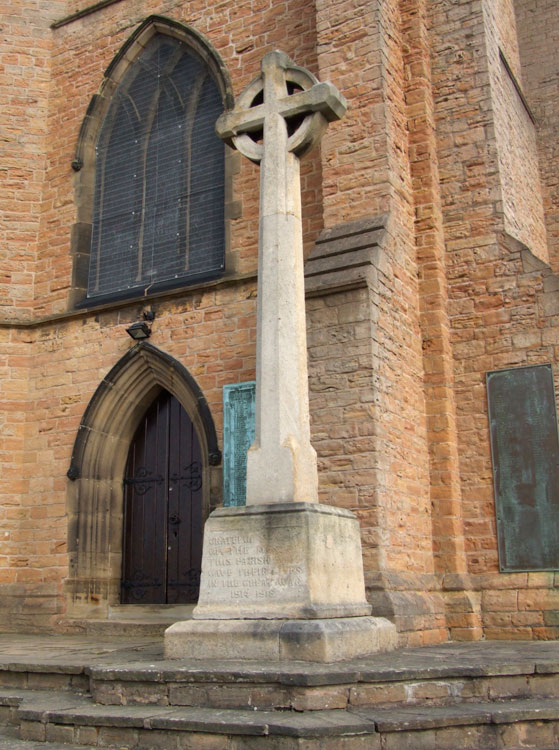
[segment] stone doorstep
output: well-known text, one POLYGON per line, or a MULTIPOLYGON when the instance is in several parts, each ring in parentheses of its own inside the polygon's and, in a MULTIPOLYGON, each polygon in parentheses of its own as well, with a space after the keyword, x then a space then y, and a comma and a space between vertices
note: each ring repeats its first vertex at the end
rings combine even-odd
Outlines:
POLYGON ((142 622, 175 622, 191 618, 196 604, 172 605, 160 605, 156 604, 146 605, 141 605, 133 604, 131 605, 121 604, 109 606, 108 619, 120 622, 133 621, 137 623, 142 622))
POLYGON ((127 637, 163 637, 166 629, 176 621, 174 618, 166 619, 162 617, 145 618, 136 620, 127 617, 122 619, 114 619, 98 620, 94 619, 86 620, 75 619, 64 621, 67 629, 76 633, 84 633, 90 636, 127 637))

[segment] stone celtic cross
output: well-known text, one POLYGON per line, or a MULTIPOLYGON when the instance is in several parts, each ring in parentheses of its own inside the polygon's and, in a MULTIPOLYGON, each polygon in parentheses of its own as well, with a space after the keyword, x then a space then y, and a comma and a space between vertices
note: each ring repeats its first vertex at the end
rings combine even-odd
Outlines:
POLYGON ((294 65, 287 55, 274 50, 263 57, 260 75, 240 95, 233 110, 225 113, 218 119, 216 129, 219 136, 251 160, 261 164, 258 281, 255 441, 248 452, 246 505, 291 502, 318 502, 316 454, 310 442, 305 307, 299 159, 319 141, 328 123, 342 117, 347 106, 344 98, 332 84, 319 82, 309 71, 294 65))
POLYGON ((261 167, 258 295, 255 441, 247 453, 247 507, 216 508, 205 524, 200 597, 192 619, 172 625, 165 633, 166 658, 232 658, 283 661, 299 660, 325 662, 356 658, 396 646, 396 626, 382 618, 369 617, 371 608, 366 600, 358 519, 348 510, 318 504, 316 455, 310 443, 306 350, 302 233, 300 203, 299 157, 319 139, 328 121, 342 117, 346 103, 332 85, 319 83, 310 73, 293 65, 285 54, 276 51, 264 56, 261 75, 240 95, 235 109, 218 119, 217 132, 261 167))

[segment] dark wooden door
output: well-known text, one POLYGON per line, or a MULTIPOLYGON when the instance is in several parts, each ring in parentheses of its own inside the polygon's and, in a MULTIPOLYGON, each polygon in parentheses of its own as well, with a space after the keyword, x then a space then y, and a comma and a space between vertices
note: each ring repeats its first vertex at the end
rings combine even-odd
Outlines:
POLYGON ((136 432, 130 448, 124 482, 124 513, 123 574, 121 588, 121 603, 183 603, 196 602, 198 597, 201 563, 203 524, 202 491, 203 471, 200 447, 192 422, 178 400, 165 391, 152 404, 136 432))

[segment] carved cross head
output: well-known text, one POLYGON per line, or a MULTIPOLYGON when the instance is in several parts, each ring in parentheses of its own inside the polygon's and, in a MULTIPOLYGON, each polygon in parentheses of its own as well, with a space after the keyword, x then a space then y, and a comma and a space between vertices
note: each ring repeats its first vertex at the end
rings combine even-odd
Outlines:
POLYGON ((230 145, 238 150, 253 162, 258 163, 262 160, 266 146, 264 134, 267 119, 279 115, 286 121, 286 149, 299 157, 310 151, 320 139, 328 123, 341 118, 346 111, 347 103, 345 99, 331 83, 319 83, 314 75, 304 68, 295 65, 287 55, 280 51, 272 51, 264 56, 261 66, 261 74, 248 85, 236 100, 234 109, 221 115, 216 124, 217 134, 230 145))

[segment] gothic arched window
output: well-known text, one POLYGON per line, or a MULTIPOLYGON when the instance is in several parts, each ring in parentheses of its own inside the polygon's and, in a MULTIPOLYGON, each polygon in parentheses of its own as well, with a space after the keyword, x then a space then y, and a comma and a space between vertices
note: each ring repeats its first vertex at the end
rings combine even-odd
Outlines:
POLYGON ((134 296, 219 276, 224 270, 224 146, 215 133, 215 121, 223 109, 222 96, 211 69, 194 50, 177 38, 158 33, 150 39, 123 76, 113 93, 97 138, 95 157, 95 181, 87 294, 90 304, 105 298, 134 296))

